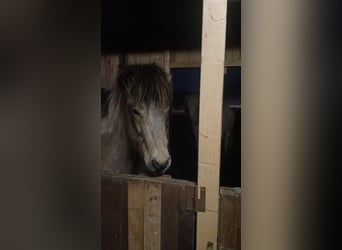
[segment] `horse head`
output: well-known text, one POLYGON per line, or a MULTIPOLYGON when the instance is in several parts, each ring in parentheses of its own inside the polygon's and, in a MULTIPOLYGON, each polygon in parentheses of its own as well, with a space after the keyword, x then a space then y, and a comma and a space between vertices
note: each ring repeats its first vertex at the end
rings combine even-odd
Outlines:
POLYGON ((125 108, 126 122, 130 144, 140 162, 140 172, 144 172, 149 175, 156 176, 161 175, 166 172, 171 165, 171 159, 168 148, 168 131, 169 109, 171 101, 171 85, 167 79, 166 73, 157 65, 154 64, 150 65, 129 65, 124 68, 119 75, 117 80, 122 92, 124 93, 123 104, 125 108))

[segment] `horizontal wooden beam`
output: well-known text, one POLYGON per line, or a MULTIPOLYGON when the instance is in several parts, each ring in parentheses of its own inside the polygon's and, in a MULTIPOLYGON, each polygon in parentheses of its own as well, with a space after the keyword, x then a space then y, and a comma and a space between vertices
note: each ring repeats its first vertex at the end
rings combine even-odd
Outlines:
MULTIPOLYGON (((170 68, 199 68, 201 65, 201 51, 197 50, 190 50, 188 51, 170 51, 170 68)), ((226 67, 237 67, 241 66, 241 50, 240 48, 236 48, 234 49, 229 49, 225 50, 224 65, 226 67)))

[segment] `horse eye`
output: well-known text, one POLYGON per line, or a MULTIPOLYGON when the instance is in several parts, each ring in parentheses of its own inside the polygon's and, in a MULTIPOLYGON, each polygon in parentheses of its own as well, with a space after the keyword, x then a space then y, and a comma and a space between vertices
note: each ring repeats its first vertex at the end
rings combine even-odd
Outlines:
POLYGON ((136 110, 138 109, 133 108, 132 111, 133 109, 133 114, 137 116, 141 117, 141 114, 136 110))

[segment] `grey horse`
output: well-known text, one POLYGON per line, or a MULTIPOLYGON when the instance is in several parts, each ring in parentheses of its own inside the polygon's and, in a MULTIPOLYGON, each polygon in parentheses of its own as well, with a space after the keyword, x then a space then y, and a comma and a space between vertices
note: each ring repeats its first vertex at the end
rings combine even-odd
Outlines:
POLYGON ((159 176, 165 173, 171 165, 171 159, 168 148, 168 133, 169 111, 172 99, 172 84, 167 80, 167 76, 163 69, 155 64, 142 64, 140 65, 125 65, 119 72, 115 82, 109 94, 107 93, 107 102, 108 108, 106 114, 101 117, 101 138, 102 142, 101 155, 102 172, 112 172, 128 174, 140 174, 152 176, 159 176))

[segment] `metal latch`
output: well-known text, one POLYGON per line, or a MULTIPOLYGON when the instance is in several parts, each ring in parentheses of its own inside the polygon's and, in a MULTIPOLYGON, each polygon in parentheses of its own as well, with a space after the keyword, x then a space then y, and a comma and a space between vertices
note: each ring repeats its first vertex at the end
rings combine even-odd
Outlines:
POLYGON ((205 187, 200 187, 200 197, 198 197, 198 190, 196 187, 196 196, 197 198, 196 197, 195 210, 197 212, 205 212, 205 201, 206 191, 205 187))

